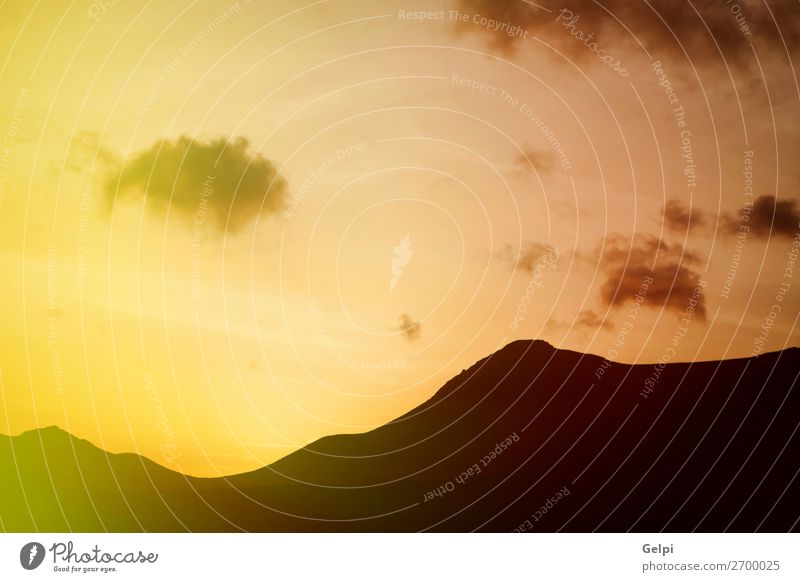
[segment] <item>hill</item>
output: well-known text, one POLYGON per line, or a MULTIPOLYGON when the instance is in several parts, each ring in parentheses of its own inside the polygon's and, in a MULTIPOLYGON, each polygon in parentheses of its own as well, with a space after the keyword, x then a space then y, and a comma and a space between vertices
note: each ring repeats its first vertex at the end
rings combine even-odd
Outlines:
POLYGON ((8 531, 506 531, 785 531, 798 530, 800 481, 800 394, 797 389, 800 350, 796 348, 746 359, 653 366, 612 363, 595 356, 556 349, 542 341, 516 341, 480 361, 445 384, 430 400, 383 427, 362 434, 328 436, 258 471, 216 479, 187 478, 135 455, 110 455, 57 429, 49 428, 0 439, 0 466, 9 485, 0 492, 1 526, 8 531))

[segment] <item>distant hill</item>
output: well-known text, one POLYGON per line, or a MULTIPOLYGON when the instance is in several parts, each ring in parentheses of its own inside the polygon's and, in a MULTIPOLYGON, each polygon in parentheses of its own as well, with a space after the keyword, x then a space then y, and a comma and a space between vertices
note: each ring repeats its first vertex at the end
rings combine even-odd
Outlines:
POLYGON ((382 427, 363 434, 328 436, 258 471, 217 479, 188 478, 133 454, 112 455, 53 427, 0 439, 0 527, 7 531, 508 531, 797 531, 800 527, 800 389, 800 350, 795 348, 748 359, 657 366, 610 363, 598 357, 557 349, 542 341, 515 341, 446 383, 429 401, 382 427))

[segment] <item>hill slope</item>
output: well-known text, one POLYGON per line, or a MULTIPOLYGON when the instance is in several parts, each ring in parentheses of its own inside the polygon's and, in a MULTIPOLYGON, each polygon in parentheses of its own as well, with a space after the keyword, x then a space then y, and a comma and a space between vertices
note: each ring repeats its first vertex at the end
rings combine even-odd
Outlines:
POLYGON ((47 429, 1 439, 0 467, 11 485, 0 492, 0 516, 4 530, 219 531, 532 531, 784 531, 800 529, 800 478, 800 392, 797 388, 800 350, 793 349, 749 359, 683 364, 629 366, 555 348, 541 341, 516 341, 448 381, 429 401, 384 426, 364 434, 326 437, 258 471, 220 479, 187 478, 134 455, 109 455, 58 430, 47 429), (22 467, 21 479, 14 479, 16 467, 22 467), (91 467, 81 478, 78 467, 91 467))

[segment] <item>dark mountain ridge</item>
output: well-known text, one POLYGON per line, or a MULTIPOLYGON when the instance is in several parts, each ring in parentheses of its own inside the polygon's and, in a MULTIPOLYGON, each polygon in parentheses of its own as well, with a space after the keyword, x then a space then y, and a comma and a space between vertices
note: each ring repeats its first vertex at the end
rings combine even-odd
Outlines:
POLYGON ((442 531, 784 531, 799 529, 800 397, 796 388, 800 365, 800 350, 794 348, 753 358, 656 366, 612 363, 600 357, 559 350, 542 341, 515 341, 448 381, 431 399, 388 424, 363 434, 327 436, 257 471, 216 479, 188 478, 135 455, 111 455, 53 428, 0 439, 0 462, 7 485, 0 494, 0 518, 6 531, 442 531))

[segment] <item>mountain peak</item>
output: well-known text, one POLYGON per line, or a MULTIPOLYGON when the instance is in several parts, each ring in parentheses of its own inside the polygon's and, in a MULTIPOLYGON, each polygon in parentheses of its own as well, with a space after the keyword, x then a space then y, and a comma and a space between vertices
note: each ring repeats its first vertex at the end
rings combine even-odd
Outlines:
POLYGON ((55 437, 57 436, 62 437, 64 436, 72 438, 74 436, 62 428, 56 425, 49 425, 43 427, 24 430, 15 435, 9 434, 5 436, 17 438, 26 438, 35 437, 38 435, 42 437, 55 437))
POLYGON ((515 340, 509 343, 503 348, 501 350, 514 346, 515 347, 528 347, 535 350, 543 350, 554 351, 557 349, 547 341, 542 339, 518 339, 520 340, 515 340))
POLYGON ((800 364, 796 349, 757 358, 687 364, 667 363, 654 380, 653 366, 618 364, 598 376, 599 357, 557 348, 542 340, 515 340, 449 381, 432 399, 394 421, 363 434, 329 436, 258 471, 215 479, 190 479, 133 454, 109 454, 53 426, 0 440, 0 474, 13 476, 0 489, 0 513, 5 531, 511 531, 526 523, 537 531, 796 531, 800 481, 786 482, 796 470, 796 442, 791 440, 800 418, 800 393, 795 390, 800 364), (759 479, 736 478, 715 469, 722 457, 727 467, 744 467, 759 479), (540 510, 564 488, 557 512, 540 510), (737 447, 727 446, 737 430, 737 447), (666 475, 676 486, 663 487, 666 475), (691 458, 694 470, 682 470, 691 458), (759 389, 730 389, 738 385, 759 389))

